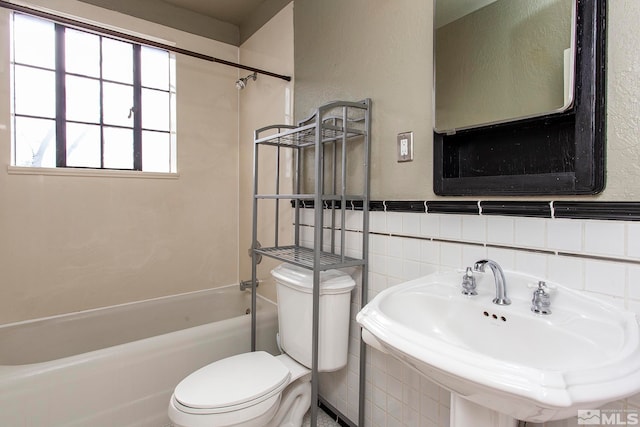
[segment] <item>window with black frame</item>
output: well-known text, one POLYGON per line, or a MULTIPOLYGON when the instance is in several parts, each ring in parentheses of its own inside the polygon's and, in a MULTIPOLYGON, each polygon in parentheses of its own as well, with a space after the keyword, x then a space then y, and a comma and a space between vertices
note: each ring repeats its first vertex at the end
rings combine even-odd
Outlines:
POLYGON ((13 144, 12 165, 26 167, 112 169, 170 173, 176 171, 175 122, 175 60, 172 52, 69 27, 61 24, 16 12, 12 16, 12 38, 11 67, 13 144))

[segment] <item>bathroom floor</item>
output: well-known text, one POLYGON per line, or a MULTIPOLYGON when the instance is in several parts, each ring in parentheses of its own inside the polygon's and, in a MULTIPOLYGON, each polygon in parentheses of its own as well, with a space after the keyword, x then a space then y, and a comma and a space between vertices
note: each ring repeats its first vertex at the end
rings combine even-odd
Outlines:
MULTIPOLYGON (((317 427, 340 427, 340 424, 330 417, 327 413, 320 409, 319 411, 318 409, 317 427)), ((302 427, 310 427, 310 410, 305 416, 303 420, 302 427)))

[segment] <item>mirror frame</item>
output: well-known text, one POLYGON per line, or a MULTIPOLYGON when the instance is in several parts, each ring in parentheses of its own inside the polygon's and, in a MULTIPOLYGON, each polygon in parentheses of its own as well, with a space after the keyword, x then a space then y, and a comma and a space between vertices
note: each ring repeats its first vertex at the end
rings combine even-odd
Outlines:
POLYGON ((498 195, 592 195, 601 192, 605 187, 606 64, 606 0, 576 0, 576 46, 574 96, 573 106, 564 112, 482 126, 446 133, 434 132, 434 193, 439 196, 498 195))

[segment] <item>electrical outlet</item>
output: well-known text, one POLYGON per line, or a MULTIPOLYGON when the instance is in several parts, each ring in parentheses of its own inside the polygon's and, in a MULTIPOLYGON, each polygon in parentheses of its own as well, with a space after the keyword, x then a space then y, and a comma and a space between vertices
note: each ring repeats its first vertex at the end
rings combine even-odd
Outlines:
POLYGON ((413 132, 405 132, 397 134, 397 162, 407 162, 413 160, 413 132))

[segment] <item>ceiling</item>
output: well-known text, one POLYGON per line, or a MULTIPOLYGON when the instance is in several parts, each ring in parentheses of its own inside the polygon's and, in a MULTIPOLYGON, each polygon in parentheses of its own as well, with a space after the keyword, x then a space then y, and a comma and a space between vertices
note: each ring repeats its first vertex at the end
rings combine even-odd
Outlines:
POLYGON ((203 15, 240 27, 247 18, 252 15, 265 0, 153 0, 159 3, 166 3, 203 15))
POLYGON ((435 29, 439 28, 460 18, 496 1, 497 0, 436 0, 435 19, 435 29))
POLYGON ((288 4, 293 0, 134 0, 79 0, 94 5, 126 14, 205 37, 238 46, 245 41, 288 4))

